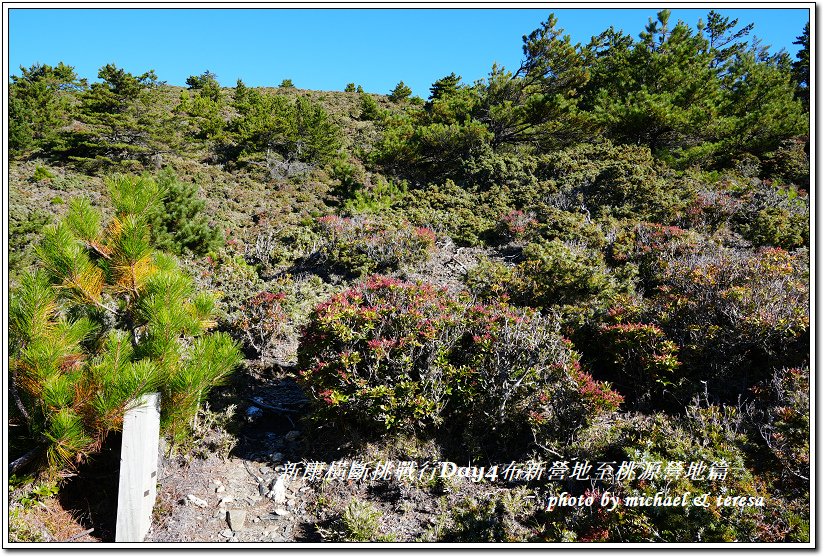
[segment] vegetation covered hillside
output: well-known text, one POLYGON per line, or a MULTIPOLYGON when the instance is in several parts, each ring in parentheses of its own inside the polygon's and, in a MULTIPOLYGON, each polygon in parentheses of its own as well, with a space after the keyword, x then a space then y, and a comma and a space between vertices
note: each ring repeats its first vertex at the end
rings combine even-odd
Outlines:
MULTIPOLYGON (((22 68, 9 84, 10 429, 14 487, 29 500, 51 495, 104 447, 134 399, 153 389, 164 393, 163 423, 173 454, 208 453, 202 430, 220 422, 209 403, 219 410, 245 380, 296 380, 311 403, 301 422, 307 449, 298 459, 412 462, 417 470, 438 461, 501 468, 482 482, 414 478, 402 482, 401 503, 389 505, 373 487, 351 482, 345 495, 317 499, 311 534, 329 541, 810 541, 810 308, 809 25, 799 32, 797 55, 773 54, 748 38, 751 27, 710 12, 696 30, 661 11, 637 37, 609 28, 586 44, 573 44, 553 16, 523 39, 523 60, 519 68, 493 67, 486 79, 467 84, 455 72, 434 82, 427 99, 415 98, 402 82, 387 95, 365 92, 353 82, 340 92, 301 91, 286 79, 278 88, 223 87, 209 70, 189 77, 186 88, 167 86, 150 70, 135 76, 110 63, 90 82, 65 63, 22 68), (658 495, 711 494, 711 506, 633 505, 658 495), (425 499, 441 504, 438 520, 403 521, 425 499), (544 465, 542 476, 504 477, 504 465, 518 462, 544 465), (562 494, 594 498, 594 506, 547 503, 562 494), (600 506, 604 496, 621 502, 614 508, 600 506)), ((13 534, 27 540, 26 505, 16 502, 13 534)))

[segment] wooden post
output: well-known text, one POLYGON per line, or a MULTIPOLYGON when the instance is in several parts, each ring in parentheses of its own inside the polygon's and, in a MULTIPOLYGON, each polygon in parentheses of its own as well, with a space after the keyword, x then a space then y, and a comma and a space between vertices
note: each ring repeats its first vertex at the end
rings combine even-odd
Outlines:
POLYGON ((156 485, 158 478, 158 456, 160 413, 160 393, 153 393, 143 397, 136 406, 124 414, 121 455, 115 542, 142 542, 148 532, 151 525, 152 512, 156 497, 156 485))

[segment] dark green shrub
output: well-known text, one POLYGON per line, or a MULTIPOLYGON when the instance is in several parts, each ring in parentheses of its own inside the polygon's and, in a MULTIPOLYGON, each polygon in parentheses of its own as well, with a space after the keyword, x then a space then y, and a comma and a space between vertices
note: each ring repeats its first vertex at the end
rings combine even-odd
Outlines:
POLYGON ((381 112, 376 101, 371 94, 361 93, 359 97, 360 101, 360 112, 359 119, 367 121, 372 120, 376 120, 381 117, 381 112))
POLYGON ((314 252, 308 255, 309 261, 321 263, 355 276, 361 276, 377 272, 386 272, 415 266, 426 261, 435 249, 435 233, 428 228, 416 227, 406 224, 395 224, 390 221, 360 217, 344 218, 331 215, 316 220, 314 229, 319 240, 314 252))
POLYGON ((344 204, 344 210, 351 214, 366 213, 382 213, 401 201, 406 194, 408 187, 406 181, 399 182, 387 181, 379 177, 369 186, 363 185, 355 189, 350 197, 344 204))
MULTIPOLYGON (((198 196, 198 188, 196 184, 180 181, 171 170, 167 169, 157 175, 156 180, 163 196, 162 203, 157 206, 157 210, 150 215, 148 220, 153 240, 158 249, 178 254, 189 252, 199 255, 215 250, 223 243, 223 237, 220 228, 209 222, 203 211, 206 201, 198 196)), ((115 176, 114 180, 122 179, 115 176)))
POLYGON ((400 102, 405 100, 409 98, 412 93, 412 91, 409 87, 405 85, 403 81, 400 81, 392 90, 389 95, 389 99, 394 102, 400 102))
POLYGON ((595 303, 602 304, 624 289, 606 265, 601 254, 582 245, 565 243, 555 239, 548 242, 544 241, 528 244, 523 251, 523 260, 516 268, 521 283, 515 287, 514 297, 527 305, 537 307, 546 307, 595 303))
POLYGON ((782 141, 780 147, 773 153, 765 157, 765 168, 767 175, 775 179, 780 179, 805 189, 809 189, 810 173, 810 166, 808 152, 808 141, 804 138, 795 138, 782 141))
POLYGON ((666 223, 681 210, 690 193, 660 163, 656 162, 648 148, 629 145, 615 145, 606 142, 578 145, 541 158, 540 173, 554 180, 558 189, 558 202, 579 206, 591 212, 595 216, 612 216, 618 218, 632 218, 666 223))
POLYGON ((302 96, 293 100, 284 95, 262 93, 256 89, 243 88, 240 100, 236 97, 237 116, 228 124, 236 145, 234 149, 238 161, 263 165, 273 177, 287 178, 305 173, 316 166, 329 163, 338 156, 341 144, 341 133, 322 106, 302 96))
POLYGON ((532 235, 536 238, 540 237, 549 240, 557 240, 574 243, 583 243, 592 249, 601 250, 607 246, 607 240, 603 225, 593 221, 584 213, 574 207, 563 209, 544 203, 539 203, 529 212, 534 214, 536 222, 533 228, 536 233, 532 235))
POLYGON ((423 189, 414 189, 409 191, 397 208, 405 213, 413 224, 430 227, 437 232, 448 235, 457 243, 464 245, 476 245, 493 235, 500 215, 501 207, 479 202, 479 198, 457 185, 451 180, 447 180, 444 184, 423 189))
POLYGON ((786 249, 792 249, 809 245, 810 223, 808 195, 793 187, 782 188, 773 186, 766 181, 760 188, 746 196, 745 202, 735 216, 736 230, 756 246, 774 246, 786 249))
MULTIPOLYGON (((495 184, 516 192, 525 192, 530 191, 537 187, 538 180, 536 176, 537 162, 535 157, 525 153, 519 152, 506 153, 496 152, 489 146, 479 153, 464 160, 462 172, 468 185, 480 191, 486 190, 495 184)), ((521 199, 523 203, 535 202, 535 199, 521 199)))

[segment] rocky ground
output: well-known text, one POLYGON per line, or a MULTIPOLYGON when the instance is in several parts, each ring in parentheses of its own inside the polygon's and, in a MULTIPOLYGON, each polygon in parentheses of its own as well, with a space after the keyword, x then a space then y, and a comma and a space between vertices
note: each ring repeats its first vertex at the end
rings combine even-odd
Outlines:
POLYGON ((457 523, 453 510, 498 498, 504 494, 517 493, 516 506, 538 503, 524 489, 495 482, 476 483, 466 479, 413 478, 399 475, 404 462, 438 459, 437 448, 412 440, 391 445, 373 444, 314 427, 303 415, 307 402, 296 383, 290 378, 273 378, 250 387, 227 429, 233 430, 236 444, 227 455, 217 453, 163 459, 153 525, 146 542, 245 542, 249 543, 370 541, 405 542, 450 540, 449 533, 466 526, 457 523), (380 465, 388 466, 386 474, 378 475, 380 465), (366 473, 352 472, 362 465, 366 473))

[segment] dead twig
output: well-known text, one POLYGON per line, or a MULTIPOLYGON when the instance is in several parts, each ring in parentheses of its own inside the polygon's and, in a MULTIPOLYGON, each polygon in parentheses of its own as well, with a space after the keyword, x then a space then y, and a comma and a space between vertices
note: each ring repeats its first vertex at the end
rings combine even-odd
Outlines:
POLYGON ((71 542, 84 536, 91 533, 95 531, 94 527, 84 531, 76 534, 64 540, 62 540, 62 543, 69 542, 71 542))

